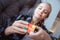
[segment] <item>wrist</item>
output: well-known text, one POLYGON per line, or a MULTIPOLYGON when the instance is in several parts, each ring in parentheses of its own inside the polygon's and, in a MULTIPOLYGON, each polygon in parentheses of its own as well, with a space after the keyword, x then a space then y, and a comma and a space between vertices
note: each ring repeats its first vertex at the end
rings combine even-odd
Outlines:
POLYGON ((6 36, 7 35, 10 35, 11 34, 10 30, 11 32, 10 28, 11 30, 10 26, 6 28, 4 32, 6 36))

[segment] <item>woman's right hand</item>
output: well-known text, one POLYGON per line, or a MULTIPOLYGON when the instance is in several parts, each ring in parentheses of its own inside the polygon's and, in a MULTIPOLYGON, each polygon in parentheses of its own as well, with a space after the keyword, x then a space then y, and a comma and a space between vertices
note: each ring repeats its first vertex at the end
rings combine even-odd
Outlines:
POLYGON ((5 29, 5 35, 9 35, 15 33, 21 34, 25 34, 26 32, 27 31, 23 29, 28 27, 25 26, 29 23, 28 22, 21 20, 17 20, 19 21, 16 21, 10 26, 5 29))

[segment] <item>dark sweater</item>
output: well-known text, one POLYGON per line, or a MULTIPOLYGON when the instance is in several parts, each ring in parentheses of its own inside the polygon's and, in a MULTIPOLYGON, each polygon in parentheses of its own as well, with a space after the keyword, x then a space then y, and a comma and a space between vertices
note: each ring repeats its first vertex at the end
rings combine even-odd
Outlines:
MULTIPOLYGON (((8 17, 7 20, 0 25, 0 40, 21 40, 25 35, 16 34, 12 34, 8 36, 7 37, 4 33, 4 29, 5 31, 6 27, 10 26, 15 20, 23 20, 29 22, 30 22, 32 17, 27 15, 18 15, 20 16, 12 17, 8 17)), ((48 34, 48 31, 43 24, 39 23, 37 25, 44 29, 48 34)))

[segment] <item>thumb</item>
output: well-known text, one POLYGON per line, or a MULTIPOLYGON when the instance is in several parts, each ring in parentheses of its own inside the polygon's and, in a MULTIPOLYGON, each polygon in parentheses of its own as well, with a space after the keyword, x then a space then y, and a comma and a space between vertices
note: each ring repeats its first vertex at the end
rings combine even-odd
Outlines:
POLYGON ((38 26, 36 26, 34 33, 35 31, 35 33, 40 31, 42 28, 38 26))
POLYGON ((39 31, 35 32, 30 32, 28 36, 29 37, 33 37, 31 38, 38 36, 40 34, 41 30, 41 28, 37 26, 36 25, 36 29, 39 31))

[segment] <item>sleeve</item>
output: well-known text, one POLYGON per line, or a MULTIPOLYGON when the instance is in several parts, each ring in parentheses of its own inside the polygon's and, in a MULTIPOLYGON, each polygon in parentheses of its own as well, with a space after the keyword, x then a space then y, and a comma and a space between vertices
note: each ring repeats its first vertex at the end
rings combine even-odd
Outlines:
POLYGON ((8 36, 6 36, 4 32, 5 32, 5 29, 10 25, 10 21, 11 21, 9 17, 4 18, 4 16, 1 16, 0 19, 1 23, 0 24, 0 40, 8 40, 9 39, 8 36))
POLYGON ((0 40, 2 40, 6 38, 5 34, 4 33, 5 29, 7 26, 6 20, 4 19, 2 18, 4 17, 0 17, 0 22, 1 20, 0 27, 0 40))

